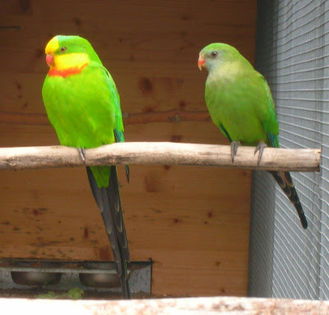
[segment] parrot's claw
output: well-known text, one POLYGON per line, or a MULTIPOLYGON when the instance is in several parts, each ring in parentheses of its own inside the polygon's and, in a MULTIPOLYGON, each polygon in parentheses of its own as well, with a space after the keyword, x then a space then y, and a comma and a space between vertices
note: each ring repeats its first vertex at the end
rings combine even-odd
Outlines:
POLYGON ((78 151, 80 156, 84 164, 86 164, 85 148, 84 150, 84 148, 80 148, 79 146, 78 151))
POLYGON ((231 142, 231 153, 232 163, 234 163, 234 159, 237 153, 238 148, 240 145, 240 141, 235 141, 231 142))
POLYGON ((257 161, 257 166, 259 166, 262 158, 263 153, 264 149, 268 146, 262 141, 260 141, 256 147, 254 153, 255 155, 259 150, 258 163, 257 161))

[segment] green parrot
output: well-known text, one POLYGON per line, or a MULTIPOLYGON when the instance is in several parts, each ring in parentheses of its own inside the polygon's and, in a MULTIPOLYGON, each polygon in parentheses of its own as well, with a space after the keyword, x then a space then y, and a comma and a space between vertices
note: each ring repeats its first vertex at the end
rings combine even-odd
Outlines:
MULTIPOLYGON (((50 69, 44 81, 42 95, 48 118, 55 130, 61 145, 78 148, 81 157, 85 162, 84 149, 124 141, 122 116, 119 95, 114 82, 110 74, 104 66, 89 41, 79 36, 69 36, 57 35, 48 42, 45 49, 46 61, 50 69)), ((123 296, 129 299, 130 293, 128 282, 127 265, 130 259, 128 244, 120 198, 116 166, 98 166, 96 167, 87 167, 87 173, 93 195, 100 210, 113 252, 118 274, 120 278, 123 296)), ((126 165, 127 180, 129 180, 129 170, 126 165)))
MULTIPOLYGON (((275 147, 279 147, 279 127, 274 104, 270 89, 264 77, 258 72, 253 67, 234 47, 224 43, 212 43, 203 48, 199 53, 198 66, 200 70, 204 67, 208 70, 208 74, 205 86, 205 99, 211 118, 214 123, 231 143, 231 154, 233 163, 239 144, 252 146, 257 145, 255 153, 259 151, 258 163, 260 163, 263 151, 266 146, 275 147)), ((282 172, 272 171, 270 172, 295 207, 299 216, 302 226, 306 229, 308 224, 298 196, 293 183, 289 172, 282 172)))

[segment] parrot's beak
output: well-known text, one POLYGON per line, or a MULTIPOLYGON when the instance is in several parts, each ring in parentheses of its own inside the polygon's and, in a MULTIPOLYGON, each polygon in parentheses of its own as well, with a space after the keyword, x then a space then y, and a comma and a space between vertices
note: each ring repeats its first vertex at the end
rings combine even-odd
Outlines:
POLYGON ((51 54, 47 54, 46 57, 46 61, 49 67, 53 66, 54 64, 54 56, 51 54))
POLYGON ((201 71, 204 66, 205 68, 205 64, 206 62, 204 56, 203 57, 200 53, 198 61, 198 67, 200 70, 201 71))
POLYGON ((55 62, 54 57, 54 52, 56 52, 59 48, 59 43, 57 35, 48 42, 45 48, 46 60, 47 63, 50 68, 54 67, 55 62))

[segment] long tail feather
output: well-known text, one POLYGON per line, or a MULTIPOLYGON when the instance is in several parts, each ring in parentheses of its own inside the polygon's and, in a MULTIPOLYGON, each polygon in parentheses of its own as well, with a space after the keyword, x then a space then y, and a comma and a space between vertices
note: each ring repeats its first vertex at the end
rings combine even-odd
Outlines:
POLYGON ((127 265, 130 260, 130 257, 122 209, 119 191, 119 186, 116 166, 111 166, 111 171, 110 175, 109 186, 105 188, 99 188, 92 173, 91 169, 87 166, 87 171, 88 177, 93 194, 97 204, 101 212, 107 234, 110 241, 115 260, 117 267, 117 271, 120 278, 122 291, 125 298, 130 298, 130 292, 128 282, 128 271, 127 265))
MULTIPOLYGON (((115 142, 124 142, 124 138, 123 131, 120 131, 117 129, 112 130, 114 131, 115 142)), ((130 176, 130 172, 129 167, 130 166, 126 165, 125 166, 126 177, 129 184, 130 176)))
POLYGON ((308 225, 308 223, 304 212, 302 207, 291 177, 289 172, 281 172, 271 171, 270 173, 272 174, 276 181, 284 192, 288 198, 293 204, 296 209, 301 223, 304 229, 306 229, 308 225))

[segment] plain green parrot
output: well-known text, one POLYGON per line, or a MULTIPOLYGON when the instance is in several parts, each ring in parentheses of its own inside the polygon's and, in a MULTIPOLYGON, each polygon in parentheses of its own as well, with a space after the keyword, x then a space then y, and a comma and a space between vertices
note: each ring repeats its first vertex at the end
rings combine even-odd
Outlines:
MULTIPOLYGON (((42 90, 42 96, 48 117, 55 130, 61 145, 69 146, 78 148, 81 156, 84 161, 84 149, 124 141, 122 116, 119 95, 111 75, 103 65, 89 41, 79 36, 67 36, 59 35, 52 38, 45 47, 46 61, 50 69, 45 79, 42 90)), ((99 166, 95 167, 87 167, 87 172, 93 195, 101 212, 107 234, 111 244, 124 297, 129 298, 130 294, 128 283, 127 265, 130 259, 126 232, 120 198, 116 166, 99 166)), ((129 179, 128 167, 126 167, 127 177, 129 179)))
MULTIPOLYGON (((237 49, 225 43, 212 43, 203 48, 199 53, 198 66, 201 70, 204 66, 208 71, 205 87, 205 99, 211 118, 214 123, 231 143, 232 162, 240 144, 253 146, 257 145, 255 152, 259 151, 259 157, 258 161, 259 163, 265 146, 275 147, 279 147, 279 127, 275 107, 269 86, 263 76, 253 68, 253 66, 241 55, 237 49)), ((289 172, 280 172, 272 171, 270 172, 295 207, 299 216, 303 228, 307 228, 308 224, 298 196, 289 172)))

